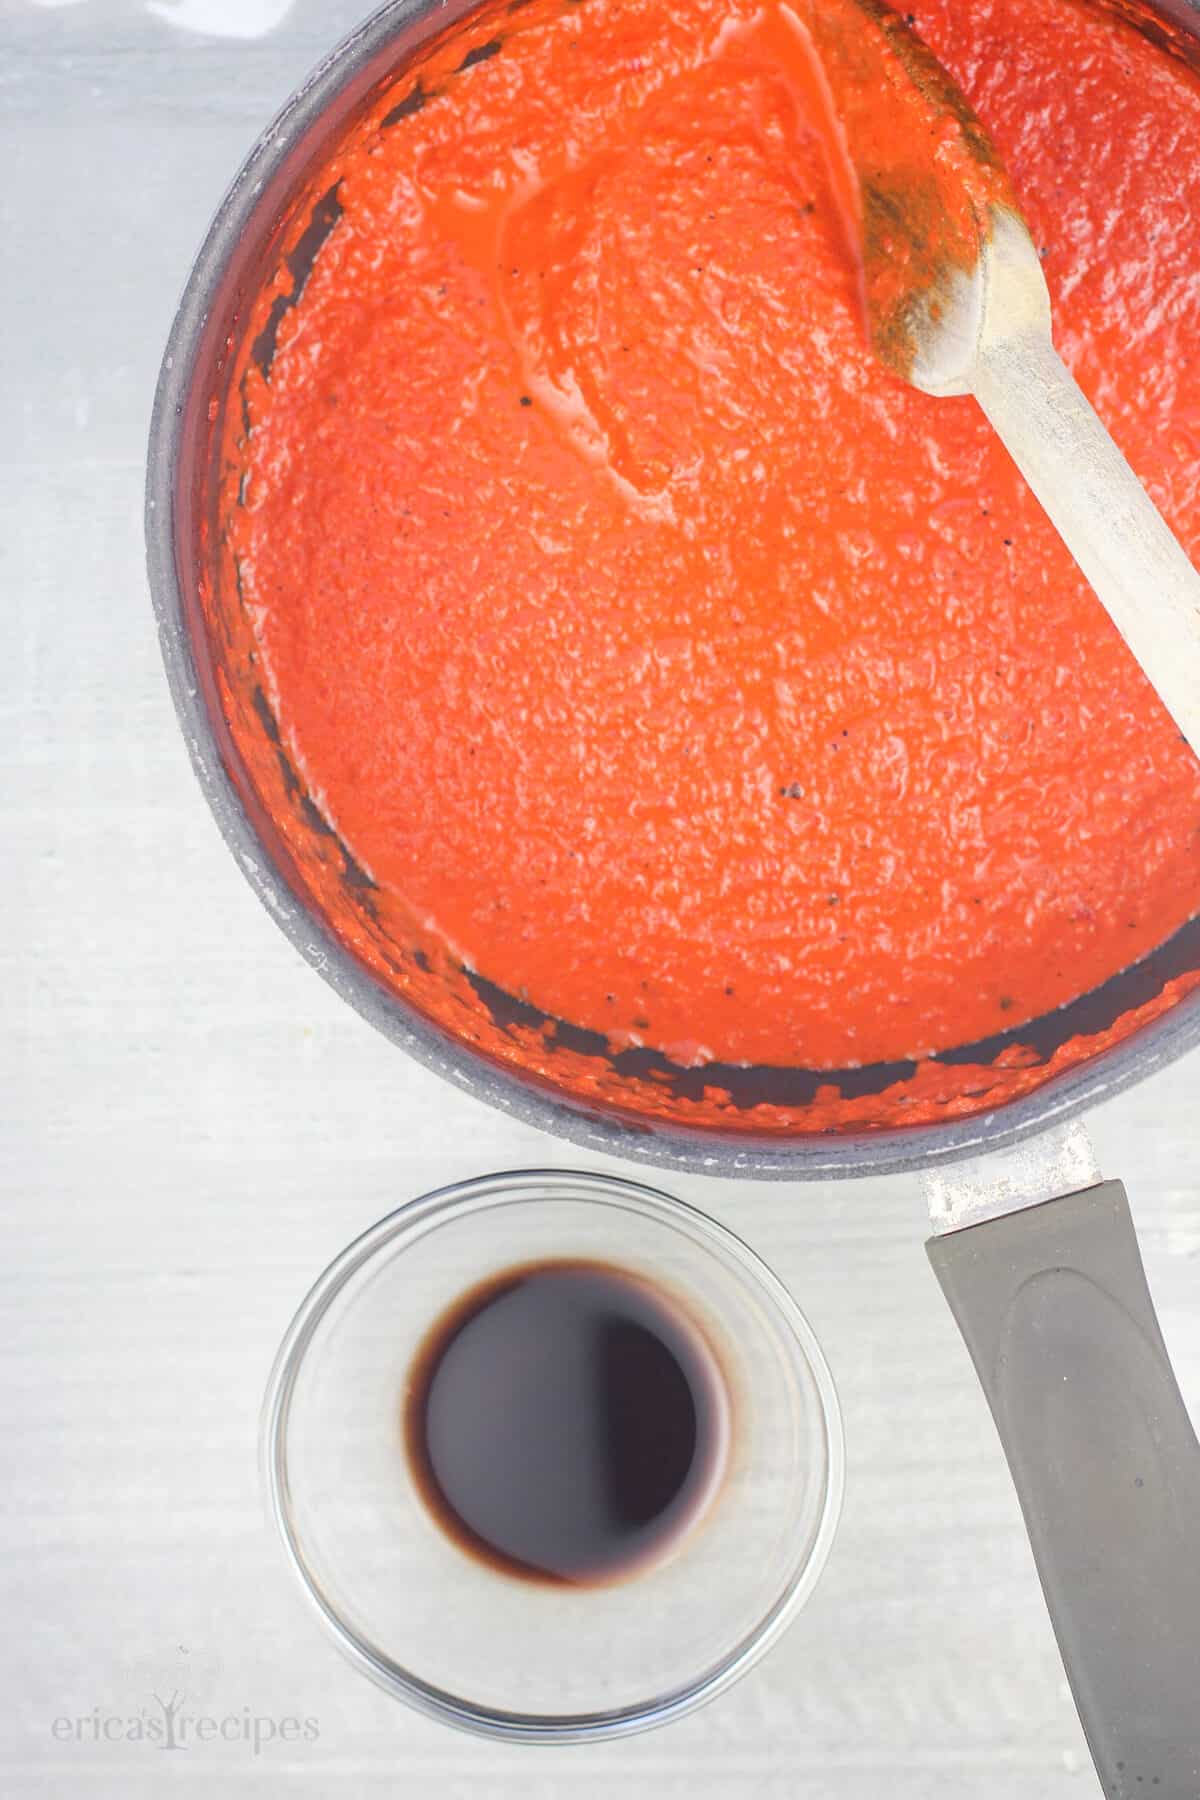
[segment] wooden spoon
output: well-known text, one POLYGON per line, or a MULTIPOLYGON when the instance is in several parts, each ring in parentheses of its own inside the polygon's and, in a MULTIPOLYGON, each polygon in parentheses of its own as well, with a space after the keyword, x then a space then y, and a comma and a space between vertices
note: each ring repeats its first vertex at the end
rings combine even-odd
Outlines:
POLYGON ((902 18, 879 0, 801 0, 780 10, 788 27, 807 38, 828 88, 828 100, 858 186, 856 216, 847 222, 861 254, 866 315, 873 349, 889 368, 927 394, 974 395, 1191 747, 1200 753, 1200 577, 1053 347, 1049 295, 1038 255, 996 148, 949 75, 902 18))

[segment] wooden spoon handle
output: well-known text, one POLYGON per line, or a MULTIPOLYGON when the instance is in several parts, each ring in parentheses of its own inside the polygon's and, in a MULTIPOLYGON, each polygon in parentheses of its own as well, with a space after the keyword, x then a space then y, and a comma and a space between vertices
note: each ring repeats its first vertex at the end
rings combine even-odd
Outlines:
POLYGON ((1048 331, 1031 324, 1011 334, 997 335, 981 346, 969 380, 974 395, 1192 749, 1200 754, 1200 577, 1053 347, 1048 331))

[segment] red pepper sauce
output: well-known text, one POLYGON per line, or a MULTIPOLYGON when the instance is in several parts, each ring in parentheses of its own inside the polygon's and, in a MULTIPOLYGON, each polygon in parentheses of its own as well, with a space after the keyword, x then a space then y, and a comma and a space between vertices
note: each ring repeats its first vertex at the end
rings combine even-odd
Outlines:
MULTIPOLYGON (((285 263, 248 321, 238 416, 228 421, 225 535, 281 751, 372 906, 334 923, 383 976, 463 1035, 528 1068, 550 1053, 532 1025, 493 1043, 461 994, 443 1004, 419 973, 441 952, 541 1012, 689 1069, 717 1062, 836 1070, 908 1058, 920 1066, 881 1102, 822 1092, 810 1108, 760 1107, 727 1122, 751 1129, 816 1129, 973 1110, 1035 1085, 1171 1002, 1192 979, 1039 1065, 1017 1038, 997 1070, 944 1070, 930 1055, 1020 1028, 1139 961, 1200 907, 1200 769, 972 401, 922 397, 872 356, 811 92, 771 50, 745 0, 593 0, 561 10, 534 5, 478 28, 378 102, 321 175, 337 215, 304 279, 285 263), (379 918, 406 920, 418 961, 383 950, 379 918)), ((1059 348, 1194 560, 1200 560, 1200 78, 1120 18, 1067 0, 920 0, 915 22, 995 139, 1046 265, 1059 348)), ((554 1078, 603 1097, 606 1078, 586 1057, 559 1057, 554 1078)), ((724 1118, 717 1090, 681 1108, 699 1123, 724 1118)))

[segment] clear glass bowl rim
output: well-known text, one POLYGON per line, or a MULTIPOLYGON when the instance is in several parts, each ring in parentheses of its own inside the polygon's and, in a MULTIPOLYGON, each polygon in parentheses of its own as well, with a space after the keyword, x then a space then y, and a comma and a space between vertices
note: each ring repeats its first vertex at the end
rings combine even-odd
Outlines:
POLYGON ((701 1210, 658 1189, 605 1172, 532 1168, 489 1174, 444 1186, 407 1202, 364 1231, 340 1252, 312 1286, 287 1328, 269 1378, 261 1418, 261 1466, 268 1513, 294 1573, 321 1622, 350 1662, 385 1690, 426 1715, 476 1735, 522 1743, 580 1743, 629 1735, 673 1721, 725 1691, 755 1664, 779 1638, 811 1594, 827 1561, 840 1517, 845 1481, 845 1449, 840 1408, 831 1371, 814 1331, 789 1290, 742 1238, 701 1210), (753 1630, 707 1672, 683 1687, 610 1712, 543 1714, 504 1711, 483 1706, 427 1682, 359 1635, 330 1602, 309 1570, 293 1524, 287 1465, 288 1428, 292 1398, 306 1354, 329 1308, 353 1278, 385 1250, 398 1251, 436 1225, 481 1208, 539 1199, 574 1199, 623 1207, 685 1232, 736 1263, 789 1330, 811 1372, 824 1425, 826 1464, 823 1500, 808 1556, 753 1630))

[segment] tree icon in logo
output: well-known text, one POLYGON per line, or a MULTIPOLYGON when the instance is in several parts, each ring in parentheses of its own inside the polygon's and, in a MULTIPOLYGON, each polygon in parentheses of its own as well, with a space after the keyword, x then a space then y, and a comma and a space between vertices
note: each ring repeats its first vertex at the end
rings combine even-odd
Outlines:
POLYGON ((186 1697, 179 1689, 174 1689, 169 1700, 165 1700, 156 1692, 151 1696, 159 1706, 163 1716, 163 1735, 161 1747, 167 1750, 178 1750, 186 1747, 176 1735, 175 1729, 177 1717, 186 1697))

